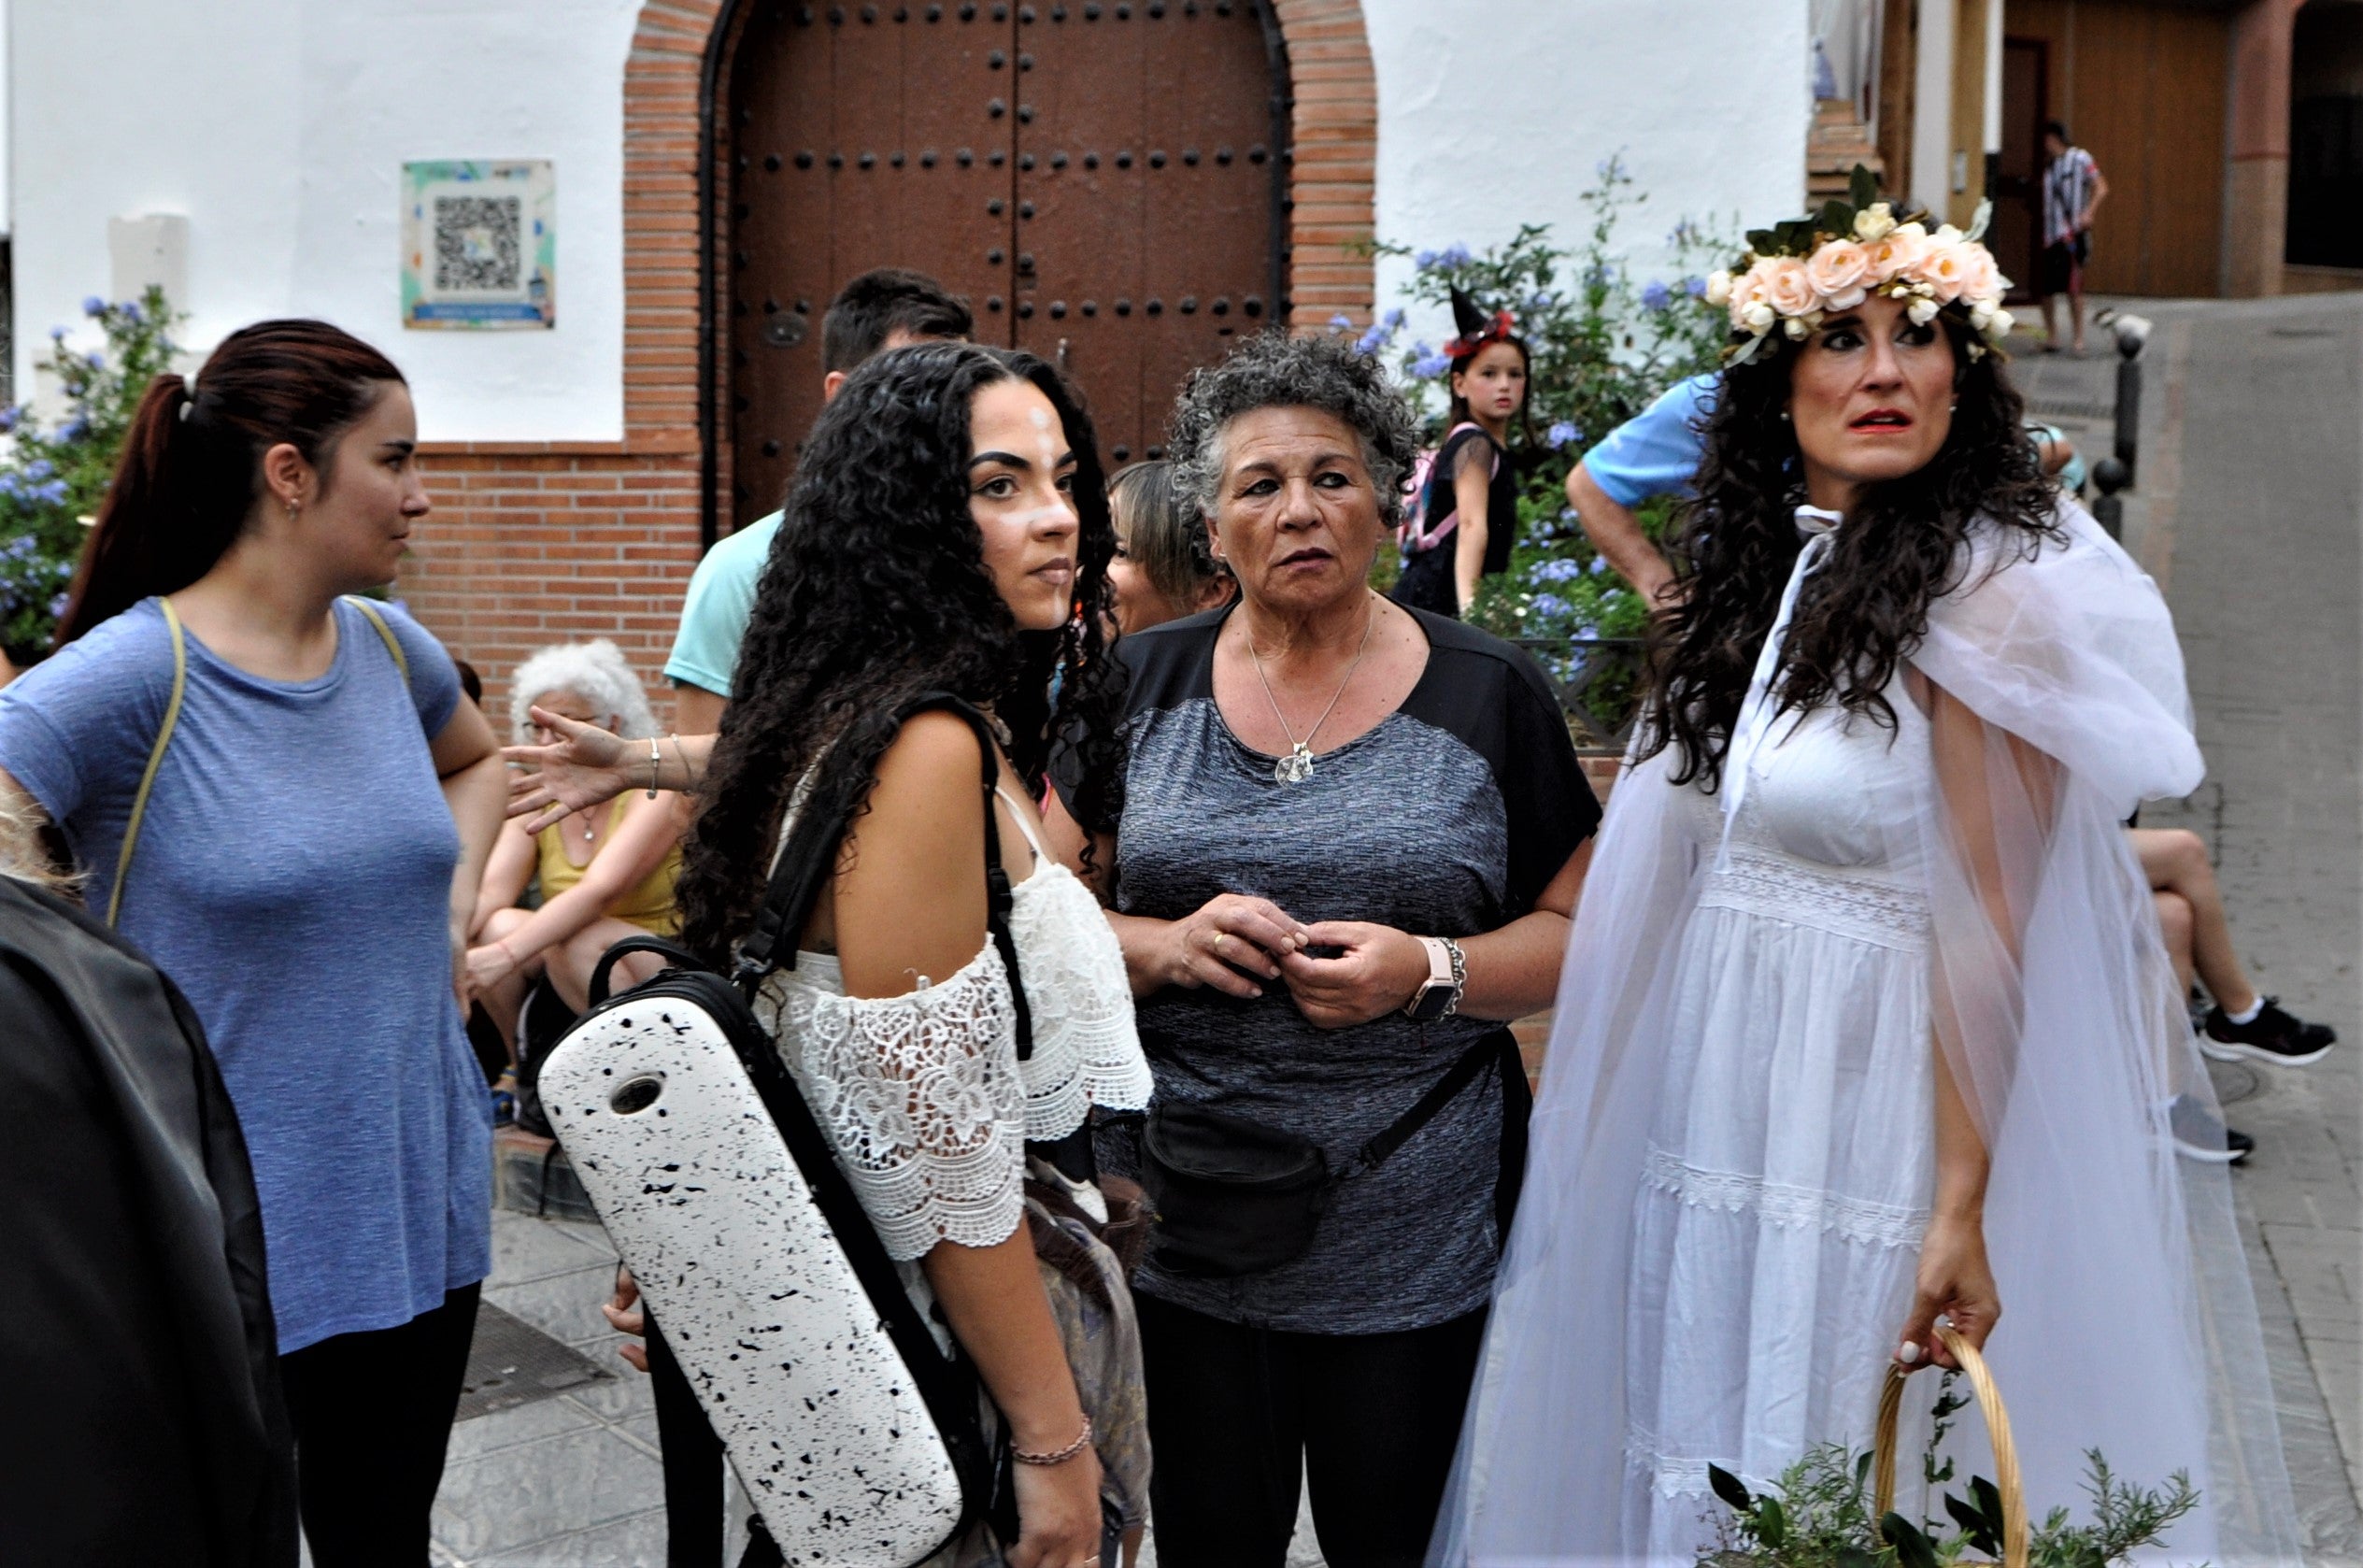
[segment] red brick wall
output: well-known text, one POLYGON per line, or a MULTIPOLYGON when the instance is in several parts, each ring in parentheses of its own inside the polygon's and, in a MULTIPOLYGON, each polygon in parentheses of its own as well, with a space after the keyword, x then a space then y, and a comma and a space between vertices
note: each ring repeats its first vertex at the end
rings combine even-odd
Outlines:
MULTIPOLYGON (((421 452, 435 506, 398 589, 427 625, 484 674, 491 711, 505 712, 507 671, 546 642, 611 635, 640 668, 663 716, 661 668, 677 620, 681 592, 699 554, 697 200, 699 95, 704 59, 720 0, 647 0, 627 64, 624 95, 624 438, 619 442, 428 443, 421 452)), ((1376 93, 1359 0, 1275 0, 1294 85, 1291 248, 1293 325, 1316 329, 1338 312, 1366 322, 1373 307, 1372 261, 1355 246, 1373 233, 1376 93)), ((724 492, 729 484, 728 451, 718 453, 724 492)))

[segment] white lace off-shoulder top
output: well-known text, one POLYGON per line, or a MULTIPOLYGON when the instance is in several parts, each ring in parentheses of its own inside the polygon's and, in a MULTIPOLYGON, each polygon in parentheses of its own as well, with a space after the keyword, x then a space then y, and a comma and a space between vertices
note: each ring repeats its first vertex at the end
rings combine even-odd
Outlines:
POLYGON ((1097 901, 1080 880, 1047 855, 1014 801, 1009 809, 1035 855, 1034 870, 1012 888, 1011 934, 1031 1010, 1033 1049, 1028 1061, 1017 1059, 1013 997, 1000 952, 990 940, 955 974, 891 998, 848 998, 835 956, 807 951, 763 981, 754 1005, 848 1173, 858 1196, 895 1260, 916 1260, 943 1239, 980 1247, 1006 1240, 1023 1219, 1024 1143, 1057 1140, 1081 1126, 1093 1106, 1138 1110, 1148 1104, 1151 1078, 1136 1034, 1131 989, 1119 946, 1097 901))

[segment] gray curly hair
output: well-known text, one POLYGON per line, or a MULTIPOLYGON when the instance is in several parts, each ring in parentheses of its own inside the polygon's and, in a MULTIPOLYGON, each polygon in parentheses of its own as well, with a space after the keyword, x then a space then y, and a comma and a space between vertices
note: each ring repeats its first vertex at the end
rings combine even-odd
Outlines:
POLYGON ((645 691, 617 644, 604 637, 587 642, 554 645, 538 650, 517 668, 511 682, 512 732, 518 744, 530 744, 534 737, 529 707, 535 699, 556 691, 571 691, 594 705, 603 718, 612 718, 618 734, 626 738, 648 737, 660 733, 645 691))
POLYGON ((1208 519, 1214 518, 1224 460, 1225 434, 1233 421, 1266 407, 1308 406, 1335 416, 1357 433, 1379 501, 1381 521, 1390 529, 1402 520, 1405 485, 1419 450, 1414 414, 1375 356, 1358 353, 1348 342, 1331 336, 1292 337, 1276 329, 1246 339, 1217 364, 1194 370, 1176 402, 1171 423, 1169 450, 1177 487, 1208 519))

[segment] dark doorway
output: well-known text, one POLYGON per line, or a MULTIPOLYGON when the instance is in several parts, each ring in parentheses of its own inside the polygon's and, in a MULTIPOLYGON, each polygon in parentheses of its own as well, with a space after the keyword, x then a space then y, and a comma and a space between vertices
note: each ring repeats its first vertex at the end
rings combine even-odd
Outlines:
POLYGON ((1992 195, 1994 209, 1986 242, 2005 276, 2014 280, 2013 299, 2030 298, 2042 237, 2042 178, 2045 161, 2042 128, 2049 114, 2049 49, 2045 40, 2006 37, 2002 65, 2001 146, 1996 162, 1992 195))
POLYGON ((802 439, 820 406, 822 311, 846 278, 880 264, 916 267, 969 298, 981 341, 1026 348, 1062 363, 1082 387, 1111 464, 1160 452, 1165 417, 1181 379, 1236 336, 1285 320, 1288 65, 1267 5, 1200 0, 1032 4, 762 5, 748 16, 728 70, 727 369, 733 485, 724 518, 740 526, 779 506, 802 439))
POLYGON ((2363 269, 2363 7, 2313 2, 2298 12, 2293 41, 2292 113, 2285 259, 2287 264, 2363 269))

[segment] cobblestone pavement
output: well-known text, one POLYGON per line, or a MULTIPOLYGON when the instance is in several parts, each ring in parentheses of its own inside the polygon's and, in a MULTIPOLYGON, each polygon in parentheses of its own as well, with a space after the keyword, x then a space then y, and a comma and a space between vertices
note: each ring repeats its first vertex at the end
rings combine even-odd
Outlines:
POLYGON ((2295 1485, 2314 1562, 2363 1561, 2363 1192, 2356 1178, 2363 1161, 2363 1003, 2357 976, 2363 948, 2363 796, 2357 776, 2363 653, 2363 297, 2346 296, 2137 306, 2159 323, 2150 346, 2138 501, 2128 508, 2128 543, 2167 587, 2184 645, 2210 778, 2191 800, 2144 812, 2144 825, 2189 827, 2211 845, 2241 954, 2260 988, 2341 1032, 2334 1055, 2312 1069, 2217 1068, 2230 1123, 2258 1139, 2258 1153, 2234 1176, 2295 1485))

